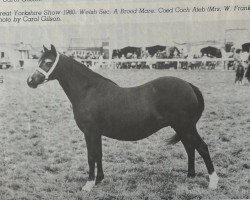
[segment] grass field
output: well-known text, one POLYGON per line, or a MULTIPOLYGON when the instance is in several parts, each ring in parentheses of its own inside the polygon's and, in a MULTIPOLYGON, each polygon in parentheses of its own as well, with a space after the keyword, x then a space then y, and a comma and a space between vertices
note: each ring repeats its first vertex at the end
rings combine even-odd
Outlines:
POLYGON ((181 143, 171 146, 166 145, 166 141, 175 132, 170 128, 166 128, 144 140, 133 142, 122 142, 103 137, 103 165, 106 178, 88 194, 81 190, 87 179, 88 168, 84 135, 78 129, 74 121, 70 103, 56 80, 35 89, 29 89, 26 83, 27 76, 32 72, 24 71, 7 71, 1 70, 0 75, 4 75, 4 84, 0 84, 0 200, 15 200, 19 199, 26 200, 72 200, 104 199, 133 200, 142 199, 146 200, 171 199, 249 199, 250 181, 249 177, 250 171, 249 151, 250 144, 249 140, 250 126, 250 85, 234 86, 234 71, 220 71, 130 70, 101 70, 97 72, 113 80, 122 86, 133 86, 141 84, 158 77, 168 75, 179 77, 197 85, 203 93, 205 101, 205 110, 198 124, 199 133, 209 146, 210 152, 220 179, 218 189, 213 191, 207 189, 208 183, 208 175, 203 161, 196 151, 196 177, 192 179, 186 178, 187 172, 187 156, 181 143))

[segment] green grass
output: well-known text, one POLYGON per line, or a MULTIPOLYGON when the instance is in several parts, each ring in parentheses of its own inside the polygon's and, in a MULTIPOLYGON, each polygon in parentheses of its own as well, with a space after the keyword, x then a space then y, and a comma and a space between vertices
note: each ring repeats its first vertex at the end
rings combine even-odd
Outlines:
POLYGON ((50 82, 34 90, 27 87, 26 80, 31 71, 0 71, 4 78, 5 83, 0 85, 0 129, 0 199, 7 200, 30 200, 51 199, 55 200, 118 199, 146 199, 150 200, 169 199, 250 199, 249 168, 250 168, 249 157, 250 109, 249 105, 250 97, 249 86, 234 86, 234 71, 207 71, 155 70, 101 70, 97 72, 113 80, 122 86, 126 87, 138 85, 161 76, 169 75, 182 78, 198 86, 203 93, 205 101, 205 110, 201 119, 198 124, 199 132, 209 146, 210 152, 220 179, 218 189, 214 191, 208 190, 208 175, 203 160, 196 152, 196 168, 197 176, 192 179, 186 178, 187 172, 187 156, 181 143, 171 146, 166 145, 166 140, 175 132, 170 128, 166 128, 143 140, 135 142, 126 142, 118 141, 103 137, 103 164, 105 175, 105 179, 89 193, 80 190, 87 180, 88 172, 86 146, 83 133, 79 131, 74 121, 71 106, 66 96, 56 81, 50 82))

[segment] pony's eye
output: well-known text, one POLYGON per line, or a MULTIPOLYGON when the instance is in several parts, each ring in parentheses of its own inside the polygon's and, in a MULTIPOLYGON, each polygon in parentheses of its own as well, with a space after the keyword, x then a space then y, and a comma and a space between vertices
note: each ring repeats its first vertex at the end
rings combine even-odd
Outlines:
POLYGON ((45 64, 52 64, 52 61, 48 61, 50 62, 46 62, 45 64))

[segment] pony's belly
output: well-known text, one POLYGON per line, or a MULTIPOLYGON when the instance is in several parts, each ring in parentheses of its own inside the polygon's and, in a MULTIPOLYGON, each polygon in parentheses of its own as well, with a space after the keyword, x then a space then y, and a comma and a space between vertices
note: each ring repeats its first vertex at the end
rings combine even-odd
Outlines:
POLYGON ((114 134, 110 133, 104 133, 103 135, 110 138, 119 140, 124 141, 135 141, 143 139, 153 134, 154 132, 141 133, 123 132, 125 133, 120 134, 112 133, 114 134))
POLYGON ((106 119, 101 129, 102 129, 102 134, 105 136, 116 139, 120 140, 129 141, 133 141, 143 139, 151 135, 156 132, 160 129, 164 127, 168 126, 168 122, 167 118, 163 117, 158 113, 149 111, 145 112, 141 111, 142 112, 137 112, 129 113, 129 115, 124 115, 116 116, 112 118, 106 119))
POLYGON ((107 137, 119 140, 126 141, 134 141, 143 139, 153 134, 165 126, 149 126, 151 127, 138 128, 140 127, 128 128, 124 128, 126 129, 121 128, 116 130, 107 130, 103 131, 103 135, 107 137))

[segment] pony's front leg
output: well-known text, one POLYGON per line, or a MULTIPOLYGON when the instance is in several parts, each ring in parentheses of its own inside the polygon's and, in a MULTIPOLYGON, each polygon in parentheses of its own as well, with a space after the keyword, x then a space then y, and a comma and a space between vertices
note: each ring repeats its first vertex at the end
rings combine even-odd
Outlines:
POLYGON ((97 174, 95 184, 97 184, 101 182, 104 178, 104 176, 102 164, 102 142, 101 137, 102 136, 98 137, 96 149, 96 156, 97 160, 96 158, 97 166, 97 174))
POLYGON ((102 154, 101 139, 101 135, 97 134, 85 134, 85 138, 87 146, 88 155, 89 173, 88 181, 82 189, 82 190, 89 191, 87 192, 91 191, 95 184, 99 182, 104 178, 102 166, 102 154), (97 169, 98 167, 97 173, 97 177, 95 181, 95 163, 97 163, 97 169))

